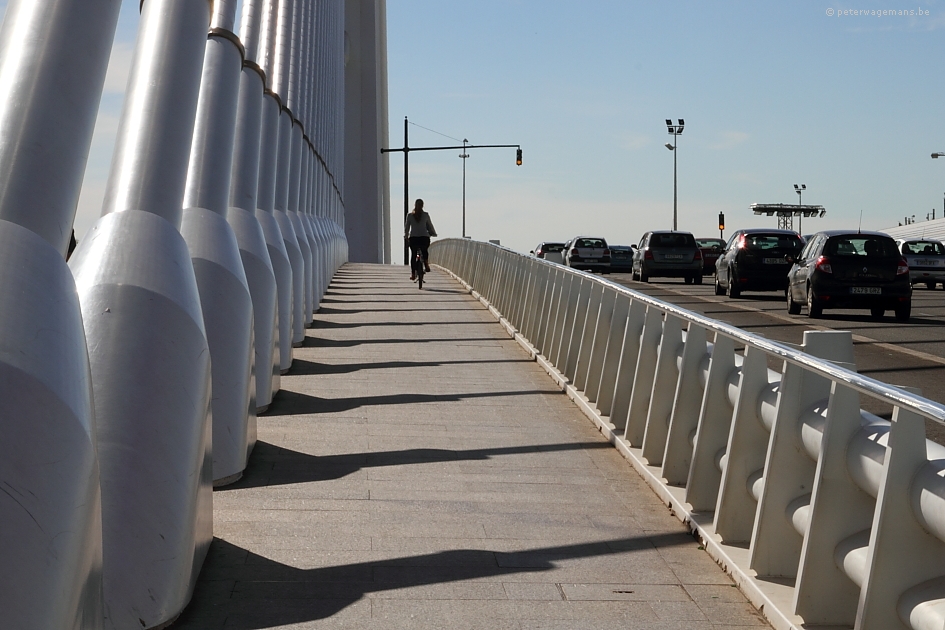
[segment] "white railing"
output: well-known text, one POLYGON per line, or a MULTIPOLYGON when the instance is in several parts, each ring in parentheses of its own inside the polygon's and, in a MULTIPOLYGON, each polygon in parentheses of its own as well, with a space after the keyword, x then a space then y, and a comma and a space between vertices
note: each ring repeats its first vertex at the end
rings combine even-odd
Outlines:
POLYGON ((945 448, 925 439, 925 420, 945 423, 945 406, 853 372, 852 338, 849 332, 807 332, 800 351, 587 274, 487 243, 447 238, 431 246, 431 260, 461 281, 547 370, 683 521, 701 537, 708 551, 777 629, 822 626, 852 627, 861 630, 945 628, 945 448), (861 395, 891 407, 891 422, 859 409, 861 395))

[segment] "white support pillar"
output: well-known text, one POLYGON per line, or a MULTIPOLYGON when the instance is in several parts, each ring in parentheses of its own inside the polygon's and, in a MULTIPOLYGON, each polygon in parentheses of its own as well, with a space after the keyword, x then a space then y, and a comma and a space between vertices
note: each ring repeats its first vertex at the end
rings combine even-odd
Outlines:
POLYGON ((387 218, 390 214, 388 167, 388 156, 380 154, 380 148, 388 146, 388 133, 386 23, 386 0, 346 0, 344 19, 346 59, 344 71, 344 201, 344 226, 350 248, 350 259, 355 262, 389 262, 390 226, 387 218))

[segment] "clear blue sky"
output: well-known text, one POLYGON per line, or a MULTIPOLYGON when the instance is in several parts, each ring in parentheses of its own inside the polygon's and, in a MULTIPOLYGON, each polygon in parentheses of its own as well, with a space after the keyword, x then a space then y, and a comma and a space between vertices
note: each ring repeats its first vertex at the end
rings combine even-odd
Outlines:
MULTIPOLYGON (((749 212, 751 202, 796 203, 793 183, 807 183, 803 202, 826 206, 826 218, 805 221, 804 230, 856 226, 862 209, 864 228, 883 228, 913 214, 922 219, 934 206, 942 217, 945 160, 931 160, 932 151, 945 151, 942 115, 945 97, 940 65, 945 49, 945 3, 921 3, 923 16, 835 15, 844 9, 919 11, 920 4, 909 2, 665 2, 522 0, 399 0, 388 3, 391 144, 402 147, 403 119, 475 143, 518 143, 524 147, 524 165, 516 168, 512 149, 479 150, 467 162, 467 231, 475 239, 497 238, 514 249, 526 251, 542 240, 565 239, 578 234, 604 235, 613 243, 636 243, 645 230, 672 227, 673 165, 664 119, 681 117, 687 121, 678 152, 679 227, 703 236, 717 234, 717 213, 724 210, 728 229, 777 223, 749 212)), ((462 167, 457 151, 411 154, 411 198, 423 196, 442 236, 460 234, 462 167)), ((393 225, 400 225, 403 208, 403 158, 391 156, 393 225)), ((451 144, 450 140, 411 126, 411 146, 451 144)))
MULTIPOLYGON (((495 238, 523 252, 542 240, 565 239, 580 233, 606 236, 612 243, 635 243, 645 230, 672 227, 672 153, 666 149, 665 117, 686 119, 686 130, 679 140, 679 226, 700 235, 716 235, 716 214, 725 211, 728 229, 774 223, 774 219, 753 217, 747 208, 751 202, 797 202, 792 183, 807 183, 804 202, 826 206, 826 218, 805 221, 804 229, 855 226, 862 210, 864 228, 889 227, 910 214, 922 220, 934 206, 942 217, 945 160, 930 160, 932 151, 945 151, 945 87, 940 66, 945 50, 945 1, 698 2, 511 0, 389 0, 388 11, 390 147, 403 146, 403 119, 476 144, 522 144, 525 165, 516 168, 513 149, 475 149, 467 161, 467 232, 475 239, 495 238), (920 11, 923 16, 836 15, 847 9, 920 11)), ((125 0, 76 224, 80 237, 98 216, 137 25, 138 0, 125 0)), ((411 199, 423 196, 442 236, 460 235, 462 164, 457 150, 411 154, 411 199)), ((391 155, 392 223, 397 256, 403 207, 403 156, 391 155)), ((413 146, 450 144, 454 141, 411 125, 410 139, 413 146)))

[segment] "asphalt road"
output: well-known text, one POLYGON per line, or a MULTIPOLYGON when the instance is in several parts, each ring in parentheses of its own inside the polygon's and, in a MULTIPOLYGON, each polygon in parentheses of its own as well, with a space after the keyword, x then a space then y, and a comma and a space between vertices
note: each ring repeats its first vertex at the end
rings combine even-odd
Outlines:
MULTIPOLYGON (((731 324, 750 332, 781 342, 801 344, 805 330, 850 330, 853 334, 855 362, 859 373, 893 385, 917 387, 926 398, 945 404, 945 290, 929 290, 922 286, 916 287, 913 294, 912 318, 908 323, 896 322, 890 312, 881 320, 873 319, 867 311, 845 310, 825 310, 822 318, 808 319, 805 308, 801 315, 788 315, 783 294, 779 292, 748 292, 736 299, 714 295, 713 276, 705 276, 703 285, 687 285, 680 279, 654 279, 647 283, 632 281, 630 274, 611 274, 608 278, 632 289, 731 324)), ((863 408, 888 418, 892 410, 887 407, 864 398, 860 403, 863 408)), ((927 431, 930 438, 945 445, 945 427, 928 424, 927 431)))

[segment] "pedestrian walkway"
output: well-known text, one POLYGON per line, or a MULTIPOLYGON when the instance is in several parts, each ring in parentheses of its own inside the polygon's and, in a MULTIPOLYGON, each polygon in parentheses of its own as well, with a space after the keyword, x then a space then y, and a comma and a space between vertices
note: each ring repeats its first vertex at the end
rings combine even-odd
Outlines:
POLYGON ((173 628, 200 629, 326 628, 515 630, 674 629, 768 627, 762 618, 618 453, 484 308, 443 272, 428 273, 423 291, 418 291, 403 267, 348 264, 338 272, 270 411, 258 420, 258 441, 243 480, 214 492, 214 541, 190 604, 173 628))

